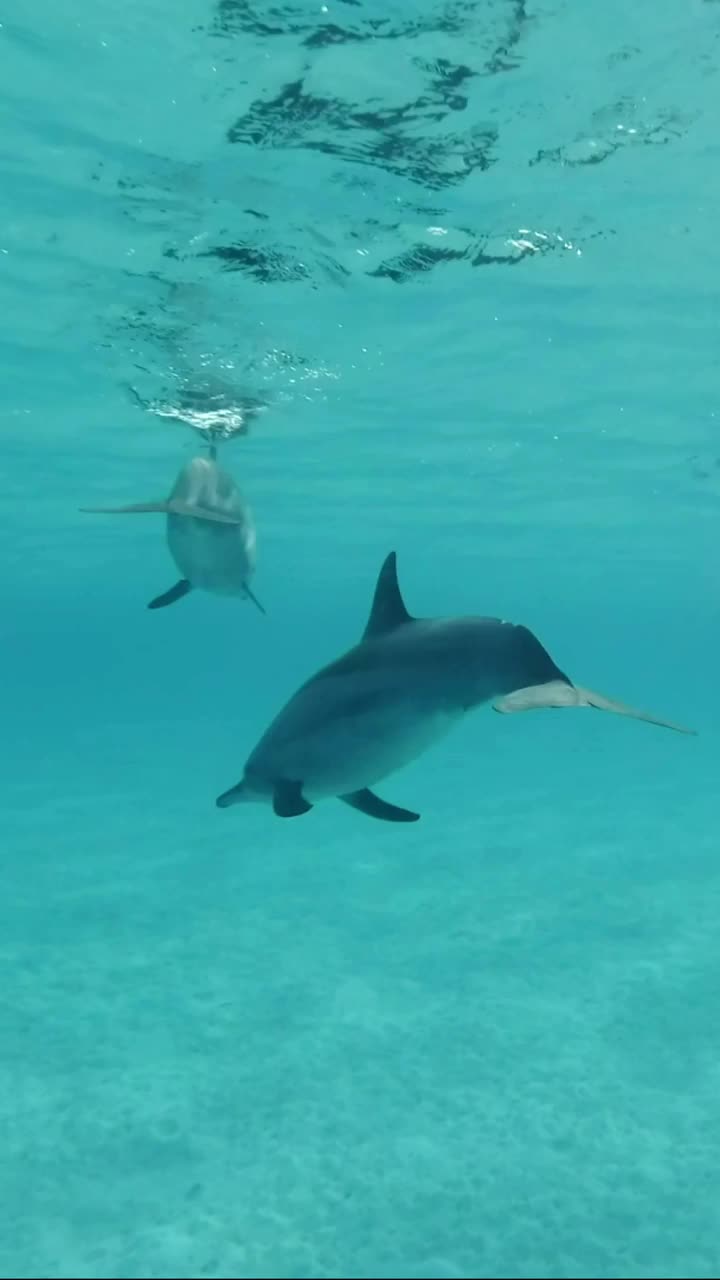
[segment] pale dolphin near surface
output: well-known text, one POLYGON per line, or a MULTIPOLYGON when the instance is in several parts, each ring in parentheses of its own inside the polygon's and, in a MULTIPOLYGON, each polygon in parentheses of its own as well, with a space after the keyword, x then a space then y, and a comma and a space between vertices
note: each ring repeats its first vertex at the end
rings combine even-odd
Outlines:
POLYGON ((221 595, 247 597, 264 613, 263 607, 248 586, 256 564, 256 535, 252 517, 232 476, 219 467, 212 449, 209 457, 196 456, 181 468, 168 499, 164 501, 133 504, 116 508, 80 508, 87 512, 122 514, 157 512, 166 514, 166 534, 169 550, 182 577, 175 585, 149 603, 151 609, 164 607, 180 599, 194 588, 221 595))
POLYGON ((694 732, 572 684, 528 628, 493 618, 415 619, 406 610, 397 581, 395 552, 390 554, 381 568, 368 621, 360 644, 307 680, 281 710, 247 760, 242 780, 215 800, 219 808, 254 800, 271 804, 276 815, 289 818, 308 812, 319 799, 335 797, 371 817, 397 822, 417 821, 419 815, 381 800, 370 788, 420 755, 468 711, 492 699, 495 711, 507 713, 546 707, 580 706, 597 708, 687 733, 694 732))

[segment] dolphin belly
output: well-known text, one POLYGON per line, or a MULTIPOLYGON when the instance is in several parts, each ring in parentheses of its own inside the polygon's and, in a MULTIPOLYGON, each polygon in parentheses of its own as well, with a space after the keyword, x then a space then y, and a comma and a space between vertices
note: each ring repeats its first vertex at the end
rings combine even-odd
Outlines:
POLYGON ((370 787, 409 764, 448 733, 463 714, 462 707, 423 701, 409 693, 395 697, 377 691, 369 695, 340 697, 332 710, 308 715, 304 722, 293 714, 294 725, 285 725, 283 713, 261 741, 247 762, 246 775, 251 786, 270 791, 278 780, 301 781, 303 794, 310 802, 358 791, 370 787))
POLYGON ((170 552, 180 573, 196 588, 223 595, 241 595, 254 567, 251 538, 246 526, 224 526, 198 518, 169 514, 167 521, 167 541, 170 552))

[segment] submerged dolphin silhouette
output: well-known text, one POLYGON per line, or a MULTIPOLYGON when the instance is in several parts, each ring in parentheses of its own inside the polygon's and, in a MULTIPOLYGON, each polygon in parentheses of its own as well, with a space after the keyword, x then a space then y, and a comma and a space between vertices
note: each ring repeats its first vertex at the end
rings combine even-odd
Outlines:
POLYGON ((256 538, 252 517, 232 477, 218 466, 213 452, 209 458, 196 456, 181 468, 167 501, 132 504, 116 508, 80 508, 85 512, 122 514, 159 512, 167 515, 166 533, 169 550, 183 577, 173 587, 150 602, 148 607, 154 609, 166 606, 182 598, 194 587, 216 594, 247 597, 264 613, 263 607, 250 589, 248 581, 254 571, 256 538))
POLYGON ((420 815, 384 802, 368 788, 415 759, 467 711, 493 698, 495 711, 508 713, 544 707, 590 706, 684 732, 693 732, 572 684, 528 628, 492 618, 414 619, 407 613, 397 582, 395 553, 389 554, 380 571, 369 619, 360 643, 305 683, 281 710, 247 760, 242 781, 216 799, 219 808, 247 801, 270 801, 277 816, 290 817, 308 812, 319 798, 336 797, 369 816, 396 822, 416 821, 420 815))

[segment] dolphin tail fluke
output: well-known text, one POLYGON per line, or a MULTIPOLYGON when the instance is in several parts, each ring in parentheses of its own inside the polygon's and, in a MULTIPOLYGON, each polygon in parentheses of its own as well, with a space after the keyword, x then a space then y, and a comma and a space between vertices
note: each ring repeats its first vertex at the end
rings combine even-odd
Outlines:
POLYGON ((247 598, 250 599, 260 612, 265 616, 267 612, 264 607, 248 586, 245 583, 244 591, 247 598))
POLYGON ((118 507, 104 507, 80 508, 80 512, 91 513, 121 514, 154 513, 173 514, 222 524, 238 526, 244 523, 243 517, 227 513, 174 499, 168 501, 130 504, 118 507))
POLYGON ((686 734, 695 735, 696 731, 628 706, 587 689, 567 684, 561 681, 552 681, 548 683, 517 690, 496 700, 493 704, 493 710, 505 714, 536 709, 570 707, 590 707, 628 717, 686 734))
POLYGON ((116 507, 100 507, 80 508, 80 512, 89 513, 124 514, 137 513, 167 513, 170 507, 167 501, 160 502, 139 503, 116 507))

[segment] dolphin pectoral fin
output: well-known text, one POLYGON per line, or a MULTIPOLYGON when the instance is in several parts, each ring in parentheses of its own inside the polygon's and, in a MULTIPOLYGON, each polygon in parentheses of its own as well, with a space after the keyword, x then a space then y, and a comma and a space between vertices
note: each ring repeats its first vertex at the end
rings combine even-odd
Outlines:
POLYGON ((165 501, 160 502, 155 502, 131 504, 119 507, 102 507, 80 508, 80 512, 89 513, 124 514, 137 513, 167 513, 169 509, 169 504, 165 501))
POLYGON ((275 785, 273 797, 273 809, 276 815, 285 818, 299 816, 310 811, 313 807, 302 795, 302 782, 285 780, 279 780, 275 785))
POLYGON ((147 606, 150 609, 158 609, 169 605, 182 598, 192 590, 191 583, 185 579, 181 579, 171 588, 163 594, 153 599, 147 606))
POLYGON ((245 583, 244 590, 245 596, 253 602, 258 609, 264 616, 267 612, 249 587, 245 583))
POLYGON ((353 793, 349 793, 338 797, 343 802, 370 817, 391 822, 413 822, 419 820, 420 815, 384 801, 368 789, 362 789, 353 793))
POLYGON ((505 714, 536 709, 570 707, 590 707, 633 718, 682 733, 694 735, 695 731, 630 707, 589 690, 559 681, 552 681, 544 684, 517 690, 494 701, 493 710, 505 714))

